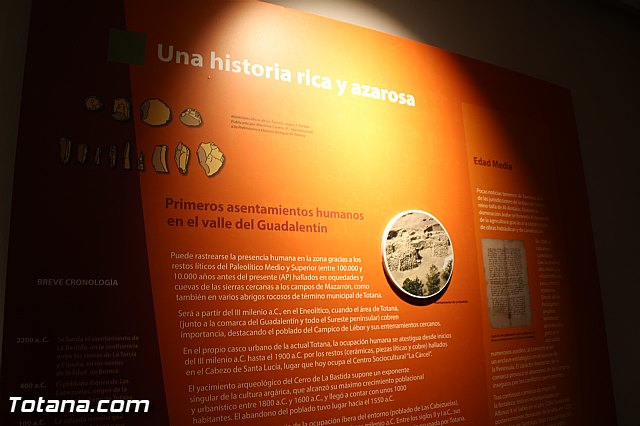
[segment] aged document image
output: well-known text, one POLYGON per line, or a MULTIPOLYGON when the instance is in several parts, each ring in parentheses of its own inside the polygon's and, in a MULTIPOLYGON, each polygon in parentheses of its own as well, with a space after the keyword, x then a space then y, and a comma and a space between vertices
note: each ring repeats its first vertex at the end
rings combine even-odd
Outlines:
POLYGON ((524 241, 516 240, 482 239, 482 246, 484 273, 486 282, 488 311, 491 328, 506 328, 527 326, 531 325, 531 316, 530 293, 528 280, 526 251, 524 241))

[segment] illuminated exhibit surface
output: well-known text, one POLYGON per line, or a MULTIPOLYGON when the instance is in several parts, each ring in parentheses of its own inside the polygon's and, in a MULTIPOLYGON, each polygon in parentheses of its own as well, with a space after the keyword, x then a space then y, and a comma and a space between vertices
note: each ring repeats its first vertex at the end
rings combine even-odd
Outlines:
MULTIPOLYGON (((581 386, 591 352, 603 336, 594 334, 588 342, 577 332, 598 296, 598 283, 581 216, 586 204, 569 93, 562 88, 418 43, 262 3, 195 1, 186 7, 170 2, 129 2, 79 6, 72 14, 41 3, 33 6, 14 190, 3 357, 3 399, 149 400, 150 412, 89 412, 41 413, 22 403, 2 414, 8 424, 39 420, 99 424, 427 424, 586 424, 595 395, 581 386)), ((609 386, 606 374, 589 371, 594 385, 609 386)))

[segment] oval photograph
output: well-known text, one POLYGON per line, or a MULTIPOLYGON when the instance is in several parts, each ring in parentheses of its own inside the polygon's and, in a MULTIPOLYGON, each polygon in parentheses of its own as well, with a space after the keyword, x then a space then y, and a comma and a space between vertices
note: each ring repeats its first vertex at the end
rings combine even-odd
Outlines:
POLYGON ((454 256, 450 237, 443 225, 432 215, 422 210, 409 210, 396 215, 388 224, 383 235, 382 244, 383 262, 386 274, 399 290, 412 297, 424 299, 438 295, 446 289, 453 271, 454 256))

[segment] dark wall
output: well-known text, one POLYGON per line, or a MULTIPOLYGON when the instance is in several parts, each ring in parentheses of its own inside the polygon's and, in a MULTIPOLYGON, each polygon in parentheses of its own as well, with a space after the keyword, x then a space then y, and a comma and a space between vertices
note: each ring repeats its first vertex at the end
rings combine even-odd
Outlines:
MULTIPOLYGON (((637 385, 640 381, 640 343, 635 339, 638 322, 635 316, 640 295, 640 282, 634 267, 640 257, 640 232, 636 224, 639 216, 640 148, 640 11, 623 7, 615 1, 544 0, 532 1, 495 0, 395 0, 281 0, 271 2, 413 39, 516 71, 566 87, 572 92, 590 205, 611 364, 600 368, 611 368, 620 425, 640 424, 640 414, 636 408, 637 385)), ((4 288, 13 166, 29 6, 29 1, 0 3, 0 216, 0 278, 4 288)))

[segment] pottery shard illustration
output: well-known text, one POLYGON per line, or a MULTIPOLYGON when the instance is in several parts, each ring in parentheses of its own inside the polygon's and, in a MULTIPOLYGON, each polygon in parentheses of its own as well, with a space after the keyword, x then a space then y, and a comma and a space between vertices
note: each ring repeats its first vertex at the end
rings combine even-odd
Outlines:
POLYGON ((126 170, 130 170, 131 168, 130 153, 131 148, 129 143, 128 141, 125 145, 123 153, 123 157, 124 161, 123 168, 126 170))
POLYGON ((85 144, 79 144, 77 148, 77 159, 79 163, 84 165, 86 162, 87 157, 88 153, 88 146, 85 144))
POLYGON ((202 125, 202 118, 200 112, 195 109, 191 108, 187 108, 180 114, 179 119, 183 124, 189 127, 198 127, 202 125))
POLYGON ((186 174, 188 170, 188 166, 190 155, 190 149, 181 142, 177 146, 175 152, 175 161, 178 169, 181 174, 186 174))
POLYGON ((114 145, 110 145, 109 148, 109 154, 108 152, 109 158, 109 164, 112 169, 116 169, 117 159, 117 147, 114 145))
POLYGON ((221 150, 212 142, 206 142, 200 144, 197 151, 198 160, 206 175, 210 177, 217 173, 224 163, 224 156, 221 150))
POLYGON ((59 141, 60 147, 60 160, 63 164, 67 164, 69 161, 71 153, 71 141, 70 139, 66 137, 62 137, 59 141))
POLYGON ((96 165, 100 165, 101 163, 102 151, 101 147, 97 147, 95 153, 94 158, 94 162, 96 165))
POLYGON ((101 99, 97 96, 88 96, 84 101, 86 110, 88 111, 95 112, 100 111, 103 109, 104 105, 101 99))
POLYGON ((171 119, 171 111, 168 105, 161 100, 156 98, 157 99, 147 99, 142 103, 140 108, 141 120, 146 124, 152 126, 161 126, 167 124, 171 119))
POLYGON ((152 157, 152 165, 155 171, 159 173, 167 173, 169 172, 167 164, 167 145, 156 145, 153 152, 152 157))
POLYGON ((129 101, 125 98, 116 98, 113 102, 112 116, 115 120, 120 121, 126 121, 130 120, 131 116, 131 105, 129 101))
MULTIPOLYGON (((149 98, 140 104, 140 119, 145 124, 156 127, 168 124, 172 119, 172 110, 165 102, 158 98, 149 98)), ((218 173, 225 161, 225 156, 219 147, 212 142, 199 143, 196 153, 199 163, 208 178, 218 173)), ((121 147, 122 169, 127 170, 135 168, 139 171, 145 171, 145 154, 141 151, 137 154, 132 149, 131 143, 127 142, 121 147)), ((96 166, 100 166, 103 160, 102 151, 105 147, 105 159, 111 169, 116 169, 120 160, 118 156, 118 148, 114 143, 106 147, 96 146, 93 155, 93 162, 96 166)), ((155 146, 151 155, 151 166, 157 173, 170 174, 167 158, 169 147, 165 144, 155 146)), ((188 174, 189 163, 191 156, 191 149, 180 140, 177 145, 173 156, 178 172, 182 175, 188 174)), ((126 98, 122 97, 113 99, 113 105, 111 115, 113 119, 123 122, 131 120, 131 102, 126 98)), ((202 115, 196 108, 186 108, 179 115, 179 122, 188 127, 200 127, 203 123, 202 115)), ((69 163, 72 152, 72 141, 67 137, 60 137, 59 142, 60 146, 59 159, 64 164, 69 163)), ((84 98, 84 106, 87 111, 94 112, 103 110, 104 105, 100 97, 91 95, 84 98)), ((90 152, 93 148, 86 144, 77 144, 77 162, 84 165, 91 161, 90 152)))

